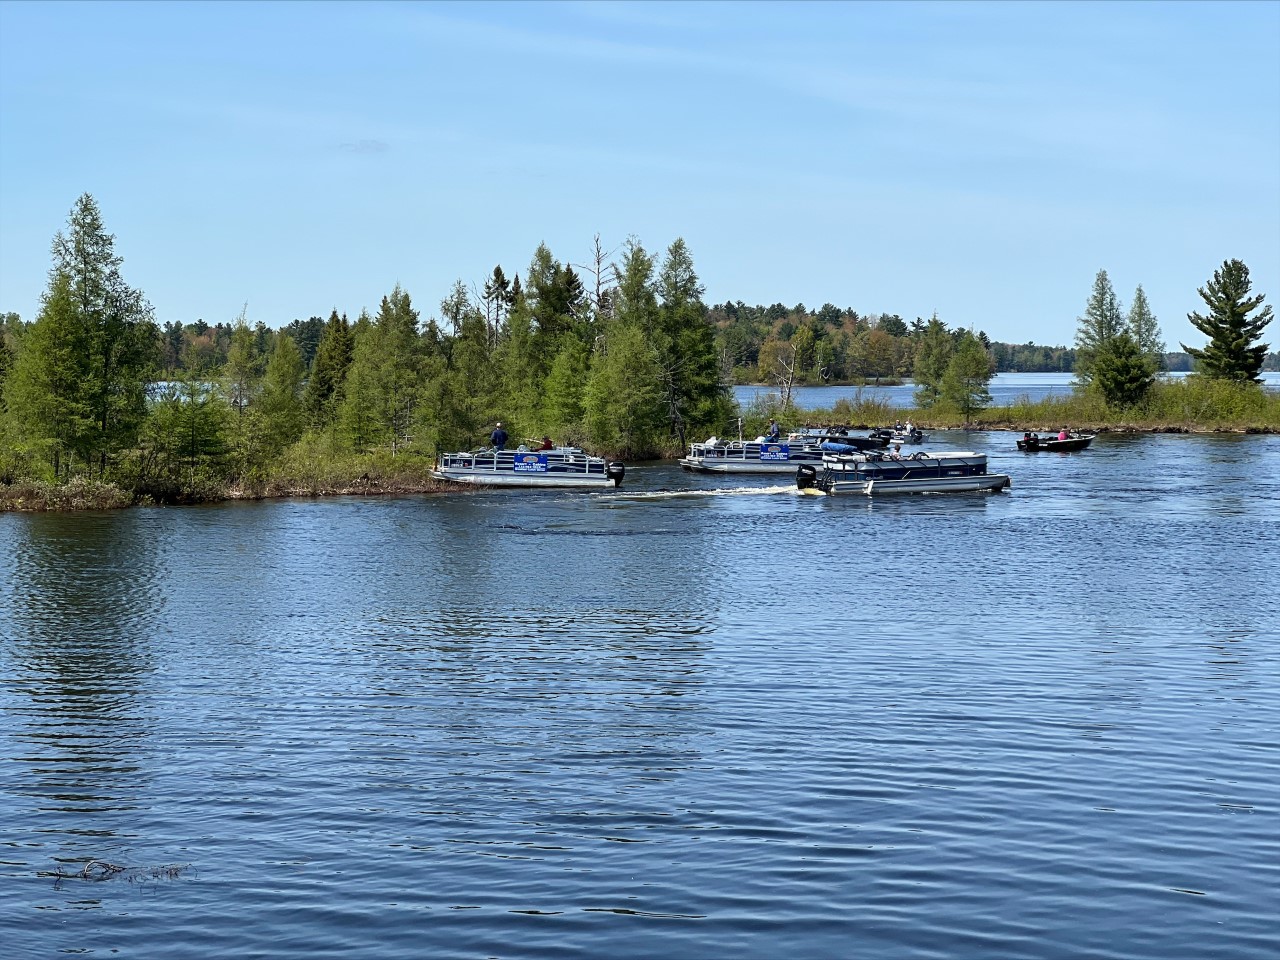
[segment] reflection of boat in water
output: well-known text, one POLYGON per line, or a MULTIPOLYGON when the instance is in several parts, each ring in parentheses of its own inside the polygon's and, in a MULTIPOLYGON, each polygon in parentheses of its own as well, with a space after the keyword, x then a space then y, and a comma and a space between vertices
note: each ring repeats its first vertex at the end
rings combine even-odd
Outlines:
POLYGON ((961 451, 928 453, 922 451, 902 458, 872 454, 843 453, 826 455, 820 468, 810 464, 801 465, 797 471, 797 486, 801 489, 816 489, 829 494, 842 493, 884 494, 893 493, 930 493, 976 491, 998 491, 1011 485, 1009 475, 988 473, 986 455, 961 451))
POLYGON ((625 464, 589 455, 577 447, 557 447, 544 450, 521 449, 496 451, 491 448, 468 452, 441 454, 432 473, 438 479, 484 486, 599 488, 621 485, 625 472, 625 464))
POLYGON ((837 442, 845 450, 857 451, 883 447, 887 442, 879 439, 826 430, 804 430, 791 433, 784 439, 773 440, 763 436, 750 440, 728 440, 712 437, 705 441, 692 443, 688 454, 678 461, 688 471, 717 473, 790 474, 796 465, 804 463, 821 465, 824 449, 837 442))
POLYGON ((1040 437, 1026 432, 1023 437, 1017 440, 1018 449, 1025 452, 1050 451, 1066 452, 1084 450, 1092 443, 1096 435, 1092 434, 1071 434, 1063 440, 1057 436, 1040 437))

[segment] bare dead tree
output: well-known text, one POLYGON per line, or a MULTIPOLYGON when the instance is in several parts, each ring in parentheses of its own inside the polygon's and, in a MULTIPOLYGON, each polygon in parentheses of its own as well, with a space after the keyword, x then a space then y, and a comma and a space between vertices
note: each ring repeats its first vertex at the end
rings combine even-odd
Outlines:
POLYGON ((587 294, 596 317, 603 318, 611 316, 613 308, 613 297, 612 292, 618 283, 617 268, 610 260, 617 253, 617 248, 609 251, 604 251, 599 233, 594 236, 592 256, 590 263, 573 265, 593 279, 593 287, 587 294))

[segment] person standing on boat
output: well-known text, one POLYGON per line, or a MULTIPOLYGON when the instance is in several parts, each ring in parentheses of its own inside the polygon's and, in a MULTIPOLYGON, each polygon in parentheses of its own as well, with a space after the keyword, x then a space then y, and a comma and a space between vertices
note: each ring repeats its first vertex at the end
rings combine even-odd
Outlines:
POLYGON ((776 420, 771 418, 766 437, 771 442, 776 442, 780 440, 780 428, 776 420))
POLYGON ((508 433, 504 430, 501 422, 497 422, 495 428, 490 435, 490 439, 493 446, 497 451, 503 450, 508 438, 508 433))

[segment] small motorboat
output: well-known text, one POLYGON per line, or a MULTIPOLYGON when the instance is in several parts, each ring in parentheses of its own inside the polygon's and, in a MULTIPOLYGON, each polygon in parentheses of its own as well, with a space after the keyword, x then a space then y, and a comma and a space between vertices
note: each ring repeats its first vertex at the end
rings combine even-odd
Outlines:
POLYGON ((1069 434, 1067 438, 1063 439, 1058 436, 1041 437, 1031 433, 1024 433, 1024 437, 1017 439, 1017 447, 1020 451, 1029 452, 1050 451, 1067 452, 1083 450, 1089 447, 1096 435, 1075 433, 1069 434))
POLYGON ((923 443, 927 438, 923 431, 917 427, 887 427, 873 431, 874 435, 883 440, 885 446, 890 444, 923 443))

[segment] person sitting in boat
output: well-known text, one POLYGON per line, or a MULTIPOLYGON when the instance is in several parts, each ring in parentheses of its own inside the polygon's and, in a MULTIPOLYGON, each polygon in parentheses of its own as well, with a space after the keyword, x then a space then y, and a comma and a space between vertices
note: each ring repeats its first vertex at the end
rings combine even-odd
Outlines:
POLYGON ((1068 439, 1070 435, 1067 427, 1063 426, 1058 435, 1058 440, 1064 441, 1068 439))
POLYGON ((507 432, 504 430, 501 422, 497 422, 495 428, 491 433, 490 438, 491 443, 497 452, 504 449, 508 436, 507 432))
POLYGON ((897 460, 901 460, 901 443, 895 444, 892 452, 890 455, 893 459, 897 460))
POLYGON ((770 442, 776 442, 780 440, 780 428, 776 420, 771 418, 767 432, 766 437, 770 442))
POLYGON ((550 437, 544 435, 541 445, 536 449, 543 450, 551 450, 555 448, 550 437))

